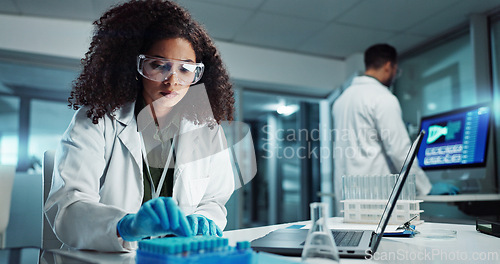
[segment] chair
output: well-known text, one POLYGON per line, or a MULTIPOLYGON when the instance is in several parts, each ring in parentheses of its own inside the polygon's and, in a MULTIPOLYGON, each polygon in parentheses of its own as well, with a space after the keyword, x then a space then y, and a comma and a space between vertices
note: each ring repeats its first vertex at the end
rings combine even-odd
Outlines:
POLYGON ((24 172, 15 172, 14 182, 12 188, 10 207, 9 223, 7 227, 6 234, 5 248, 8 248, 7 254, 0 254, 0 263, 39 263, 39 259, 40 249, 42 245, 43 213, 43 180, 40 174, 32 174, 24 172))
POLYGON ((0 249, 5 247, 6 238, 5 237, 10 215, 11 200, 11 196, 14 179, 15 171, 15 166, 4 165, 0 165, 0 226, 0 249))
POLYGON ((6 238, 6 248, 27 247, 32 247, 39 248, 42 246, 43 212, 43 181, 41 175, 27 173, 25 172, 16 172, 12 189, 9 222, 7 227, 6 238))
MULTIPOLYGON (((54 163, 55 150, 47 150, 44 154, 43 159, 42 168, 44 191, 44 205, 47 198, 51 187, 54 163)), ((42 249, 53 249, 60 248, 62 244, 57 238, 52 229, 47 219, 48 215, 45 215, 43 223, 43 236, 42 249)), ((51 217, 55 216, 50 214, 55 214, 55 211, 52 211, 48 213, 51 217)))

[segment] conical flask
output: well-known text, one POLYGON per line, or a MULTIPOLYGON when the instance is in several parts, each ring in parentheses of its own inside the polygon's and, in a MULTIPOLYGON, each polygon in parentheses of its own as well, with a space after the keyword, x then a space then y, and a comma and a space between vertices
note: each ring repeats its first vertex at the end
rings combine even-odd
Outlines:
POLYGON ((337 249, 331 230, 327 226, 327 208, 325 203, 311 203, 310 205, 312 226, 308 233, 302 254, 302 261, 312 260, 318 258, 328 259, 336 261, 339 261, 338 249, 337 249))

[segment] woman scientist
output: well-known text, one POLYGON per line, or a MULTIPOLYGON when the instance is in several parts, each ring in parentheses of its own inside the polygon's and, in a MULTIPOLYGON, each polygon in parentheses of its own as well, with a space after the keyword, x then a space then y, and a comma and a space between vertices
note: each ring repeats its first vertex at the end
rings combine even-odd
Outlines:
POLYGON ((234 190, 234 181, 229 156, 220 122, 232 119, 234 101, 232 88, 218 52, 204 29, 184 10, 175 3, 162 0, 132 1, 113 8, 94 23, 96 27, 89 51, 82 60, 83 70, 74 83, 69 102, 76 112, 56 152, 52 186, 44 210, 56 216, 48 220, 59 240, 70 247, 103 251, 128 251, 136 248, 136 241, 149 237, 169 235, 189 236, 194 235, 221 235, 226 223, 225 204, 234 190), (205 95, 205 102, 199 98, 196 94, 205 95))

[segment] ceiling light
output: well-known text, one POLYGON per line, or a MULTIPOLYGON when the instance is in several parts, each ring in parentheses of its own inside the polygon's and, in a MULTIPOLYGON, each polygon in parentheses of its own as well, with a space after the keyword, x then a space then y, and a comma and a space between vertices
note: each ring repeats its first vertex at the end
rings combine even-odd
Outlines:
POLYGON ((276 111, 277 111, 277 113, 281 115, 288 116, 298 111, 299 107, 298 105, 292 105, 284 106, 286 105, 282 105, 278 107, 276 111))

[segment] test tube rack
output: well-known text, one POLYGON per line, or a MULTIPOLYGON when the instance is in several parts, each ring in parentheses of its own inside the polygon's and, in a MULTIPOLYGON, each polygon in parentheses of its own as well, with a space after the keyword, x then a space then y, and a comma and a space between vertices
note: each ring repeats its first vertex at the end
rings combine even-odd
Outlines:
MULTIPOLYGON (((344 208, 342 211, 344 214, 344 222, 355 223, 366 223, 370 224, 379 222, 386 206, 388 200, 369 200, 364 199, 360 200, 342 200, 341 202, 344 208)), ((420 218, 420 213, 424 211, 420 209, 420 204, 423 200, 398 200, 394 210, 388 223, 398 225, 403 223, 414 217, 415 217, 411 224, 419 224, 423 222, 420 218)))
POLYGON ((152 239, 139 241, 138 245, 138 249, 136 253, 136 263, 139 264, 153 263, 158 264, 168 264, 172 263, 181 264, 207 263, 220 264, 238 263, 247 264, 251 264, 255 254, 250 247, 250 242, 246 241, 237 242, 235 247, 228 246, 228 239, 214 236, 195 236, 193 237, 169 237, 152 239))

